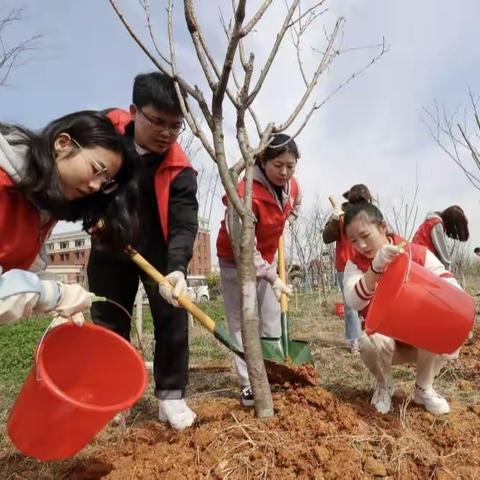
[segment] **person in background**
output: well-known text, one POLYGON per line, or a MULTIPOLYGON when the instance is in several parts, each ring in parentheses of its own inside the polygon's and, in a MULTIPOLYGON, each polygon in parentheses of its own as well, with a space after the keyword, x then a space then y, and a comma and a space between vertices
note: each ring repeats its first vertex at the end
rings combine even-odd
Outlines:
MULTIPOLYGON (((38 133, 19 126, 0 124, 0 325, 14 322, 33 314, 48 312, 63 318, 71 318, 78 326, 84 323, 83 311, 90 307, 93 295, 78 284, 66 284, 41 278, 47 263, 44 243, 58 220, 83 220, 86 228, 106 214, 113 203, 118 187, 126 185, 132 174, 132 158, 122 138, 116 131, 110 122, 96 112, 84 111, 70 114, 53 121, 38 133)), ((109 226, 101 237, 126 241, 123 233, 127 231, 130 219, 126 216, 110 217, 109 226)))
POLYGON ((447 237, 451 239, 466 242, 469 238, 468 220, 463 210, 458 206, 454 205, 440 212, 432 212, 428 213, 426 219, 420 226, 412 239, 412 243, 422 245, 429 249, 442 263, 447 270, 451 269, 452 254, 453 250, 447 246, 447 237))
MULTIPOLYGON (((155 395, 158 399, 158 419, 175 429, 182 430, 192 425, 196 417, 185 401, 185 393, 188 380, 188 361, 189 353, 187 312, 178 306, 177 298, 187 292, 186 274, 188 264, 191 260, 198 223, 198 213, 196 173, 177 140, 184 127, 184 120, 173 80, 159 72, 138 75, 134 80, 131 110, 111 109, 103 112, 125 137, 126 141, 137 151, 137 172, 134 182, 140 195, 138 210, 140 234, 132 246, 169 280, 173 287, 159 286, 132 261, 124 251, 105 250, 92 238, 92 248, 87 270, 90 288, 95 293, 120 303, 131 315, 140 279, 144 285, 153 318, 155 339, 154 364, 155 395)), ((129 341, 131 326, 129 317, 121 314, 116 306, 106 303, 96 303, 92 308, 92 318, 94 322, 117 333, 129 341)), ((128 413, 124 412, 116 418, 115 423, 123 423, 128 413)))
MULTIPOLYGON (((345 214, 344 223, 345 234, 352 244, 356 253, 346 264, 344 279, 345 300, 349 306, 357 310, 365 319, 370 304, 381 276, 387 268, 403 250, 408 248, 412 256, 412 260, 446 281, 460 288, 452 274, 446 270, 440 261, 424 246, 408 243, 399 236, 387 232, 387 225, 381 212, 372 203, 364 202, 353 205, 345 214)), ((447 361, 458 357, 458 350, 451 355, 440 355, 396 341, 392 338, 378 333, 370 335, 363 333, 359 340, 360 355, 365 365, 375 378, 376 386, 371 403, 380 414, 390 412, 394 388, 391 372, 392 364, 416 363, 416 376, 414 402, 424 406, 427 411, 435 415, 447 414, 450 409, 447 400, 434 390, 433 381, 447 361)))
POLYGON ((358 354, 358 340, 362 332, 360 319, 357 311, 353 309, 345 303, 345 299, 343 293, 343 282, 345 265, 354 253, 353 247, 343 232, 343 216, 350 206, 359 202, 372 202, 371 194, 367 186, 363 184, 355 184, 342 196, 348 201, 343 203, 340 211, 334 211, 326 223, 322 233, 323 241, 328 244, 336 241, 335 250, 335 265, 337 272, 337 282, 341 289, 344 303, 344 311, 345 339, 352 354, 358 354))
MULTIPOLYGON (((284 134, 277 134, 272 137, 268 146, 258 157, 254 167, 252 208, 256 219, 255 228, 256 248, 254 254, 254 259, 257 275, 257 290, 258 310, 262 337, 279 338, 281 334, 280 311, 279 301, 282 293, 292 296, 293 288, 286 284, 278 277, 275 259, 279 239, 283 232, 286 221, 290 215, 295 215, 300 203, 300 193, 298 184, 293 176, 300 156, 296 143, 292 138, 284 134)), ((240 346, 242 345, 241 328, 241 303, 237 267, 228 230, 227 212, 222 222, 217 239, 217 254, 219 258, 220 274, 225 310, 230 333, 240 346)), ((236 355, 234 361, 240 384, 240 401, 243 406, 254 406, 254 399, 245 362, 236 355)), ((242 180, 238 185, 239 196, 244 196, 244 182, 242 180)), ((227 205, 227 200, 225 196, 222 201, 227 205)))

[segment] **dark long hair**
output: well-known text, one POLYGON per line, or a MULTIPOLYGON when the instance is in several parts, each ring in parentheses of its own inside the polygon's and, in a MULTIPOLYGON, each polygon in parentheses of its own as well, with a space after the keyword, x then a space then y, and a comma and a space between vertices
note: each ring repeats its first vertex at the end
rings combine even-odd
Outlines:
POLYGON ((351 204, 345 212, 343 229, 345 234, 348 226, 361 214, 366 215, 370 222, 378 226, 382 225, 385 221, 384 217, 380 210, 376 206, 369 202, 364 201, 351 204))
MULTIPOLYGON (((134 212, 136 208, 128 206, 122 199, 123 207, 118 206, 119 191, 107 195, 100 191, 77 200, 70 201, 65 198, 56 166, 54 146, 55 139, 62 133, 66 133, 85 148, 102 147, 122 155, 122 165, 115 178, 121 190, 129 181, 133 174, 136 154, 107 118, 95 111, 81 111, 64 116, 49 123, 44 129, 37 133, 20 126, 0 124, 0 133, 8 136, 8 142, 12 145, 22 145, 26 147, 25 156, 25 169, 22 173, 22 179, 13 189, 25 195, 41 209, 47 210, 54 219, 72 221, 83 220, 85 228, 106 215, 112 216, 111 212, 115 212, 115 218, 111 218, 108 226, 104 233, 105 238, 120 244, 128 243, 130 233, 137 223, 134 212)), ((71 155, 76 154, 78 147, 73 145, 71 155)), ((130 194, 129 199, 134 199, 130 194)))
POLYGON ((284 153, 291 153, 297 160, 301 157, 295 140, 288 135, 284 134, 274 134, 271 138, 269 145, 257 156, 256 160, 256 164, 261 166, 261 162, 269 161, 275 158, 284 153))
POLYGON ((450 238, 464 242, 468 240, 469 238, 468 220, 462 208, 456 205, 452 205, 440 213, 439 211, 439 215, 442 219, 446 235, 450 238))

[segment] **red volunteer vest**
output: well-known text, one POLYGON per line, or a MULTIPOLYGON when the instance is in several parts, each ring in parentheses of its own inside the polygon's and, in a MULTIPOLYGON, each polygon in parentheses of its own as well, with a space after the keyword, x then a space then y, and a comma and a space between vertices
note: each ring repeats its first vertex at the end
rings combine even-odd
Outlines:
POLYGON ((339 223, 339 228, 338 239, 336 243, 335 253, 336 257, 335 263, 337 272, 344 272, 347 261, 351 259, 355 255, 355 251, 350 241, 348 240, 343 231, 343 217, 341 217, 339 223))
POLYGON ((428 249, 438 257, 438 254, 433 244, 431 237, 431 233, 434 226, 440 223, 443 227, 443 221, 439 218, 432 218, 423 222, 415 234, 413 238, 412 243, 425 246, 428 249))
MULTIPOLYGON (((397 245, 403 242, 407 243, 405 249, 411 249, 412 261, 424 267, 426 258, 426 249, 424 246, 416 244, 408 243, 401 237, 397 235, 393 234, 388 236, 392 239, 394 245, 397 245)), ((353 262, 364 274, 369 268, 372 260, 368 258, 356 251, 354 255, 351 259, 352 264, 353 262)), ((365 318, 368 312, 369 304, 359 313, 365 318)))
MULTIPOLYGON (((295 179, 291 178, 289 188, 289 199, 282 210, 279 206, 276 200, 265 186, 258 182, 254 181, 252 188, 252 207, 256 220, 255 228, 256 244, 257 249, 268 263, 272 263, 276 252, 278 248, 278 241, 283 232, 285 222, 292 210, 299 193, 298 185, 295 179)), ((216 244, 218 257, 233 262, 235 261, 234 255, 224 220, 222 220, 216 244)), ((244 183, 242 180, 238 185, 237 189, 240 197, 244 198, 244 183)), ((227 197, 223 196, 223 203, 227 205, 227 197)))
POLYGON ((42 227, 39 210, 22 194, 9 188, 15 185, 4 170, 0 168, 0 265, 5 272, 15 268, 27 270, 31 266, 42 247, 45 240, 56 221, 52 219, 42 227))
MULTIPOLYGON (((180 145, 176 141, 167 151, 163 160, 155 173, 155 189, 160 222, 165 241, 168 242, 168 217, 170 188, 171 184, 178 174, 185 168, 193 168, 180 145)), ((132 117, 128 111, 120 109, 113 109, 106 115, 120 133, 125 134, 126 126, 132 121, 132 117)))

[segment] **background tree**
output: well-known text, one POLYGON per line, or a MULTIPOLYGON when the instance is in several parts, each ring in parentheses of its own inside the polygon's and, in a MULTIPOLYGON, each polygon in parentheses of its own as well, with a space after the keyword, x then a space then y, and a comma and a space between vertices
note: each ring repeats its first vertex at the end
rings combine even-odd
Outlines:
POLYGON ((28 61, 28 57, 27 53, 35 49, 41 36, 39 35, 34 35, 24 40, 13 42, 9 41, 10 33, 16 25, 22 21, 23 11, 21 8, 15 8, 0 18, 0 86, 5 85, 14 68, 18 67, 28 61))

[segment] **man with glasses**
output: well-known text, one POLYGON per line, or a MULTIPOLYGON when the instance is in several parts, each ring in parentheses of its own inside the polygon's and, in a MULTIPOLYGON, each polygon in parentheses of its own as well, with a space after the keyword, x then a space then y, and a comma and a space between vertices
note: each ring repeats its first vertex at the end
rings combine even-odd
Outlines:
MULTIPOLYGON (((116 109, 104 112, 121 132, 132 141, 138 154, 138 173, 135 186, 138 190, 139 203, 138 210, 140 225, 139 239, 133 247, 170 280, 174 288, 160 287, 145 274, 122 252, 107 252, 97 248, 94 240, 88 266, 88 278, 91 291, 120 303, 128 312, 132 312, 139 280, 143 283, 148 297, 154 325, 155 335, 154 370, 155 394, 159 401, 159 420, 170 424, 173 428, 181 430, 193 424, 196 415, 187 405, 184 399, 188 372, 188 324, 186 311, 178 307, 176 298, 187 291, 186 276, 187 266, 191 258, 198 224, 197 215, 198 211, 196 173, 176 139, 184 128, 184 121, 173 82, 165 75, 155 72, 136 76, 133 88, 133 101, 129 112, 116 109)), ((112 330, 130 341, 130 319, 110 303, 96 303, 92 309, 92 317, 94 322, 112 330)))

